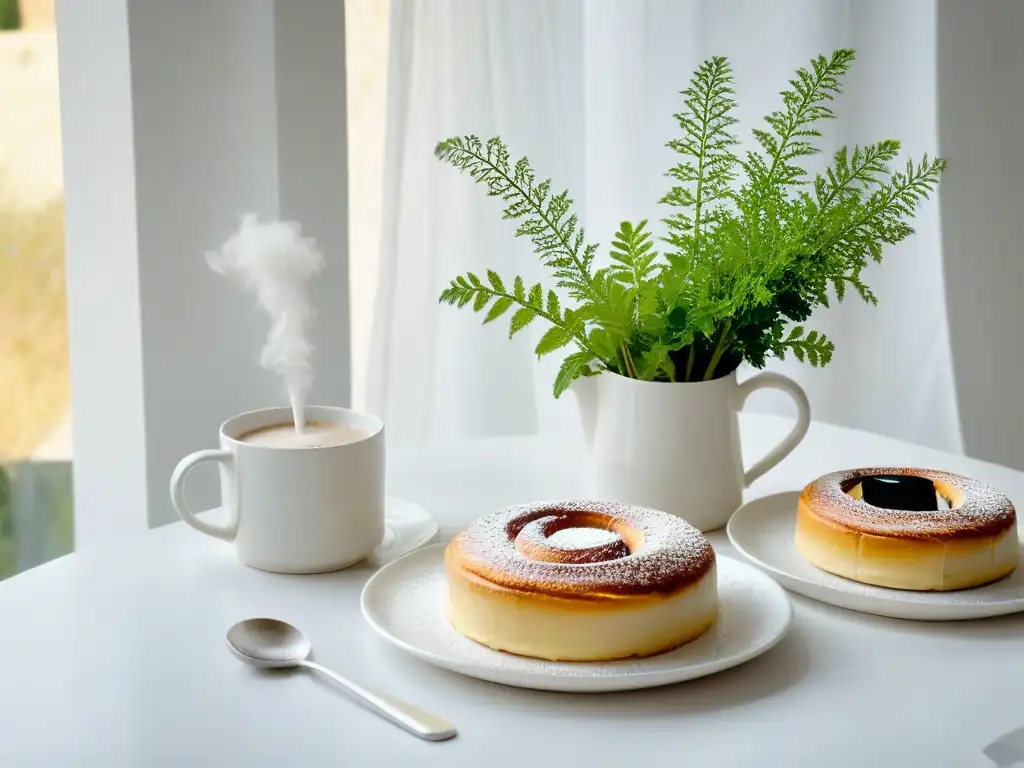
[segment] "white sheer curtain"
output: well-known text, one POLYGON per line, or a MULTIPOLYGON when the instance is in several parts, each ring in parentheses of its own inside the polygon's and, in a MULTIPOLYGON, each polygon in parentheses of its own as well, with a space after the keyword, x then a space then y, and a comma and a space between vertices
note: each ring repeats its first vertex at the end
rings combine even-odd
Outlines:
MULTIPOLYGON (((502 221, 500 205, 472 181, 432 157, 435 142, 455 134, 502 135, 516 155, 527 154, 538 172, 552 177, 556 188, 569 188, 592 239, 605 244, 622 218, 659 220, 658 198, 668 184, 662 173, 674 160, 664 143, 679 132, 673 117, 694 66, 711 55, 728 55, 736 72, 741 138, 772 109, 795 68, 838 47, 853 47, 859 54, 822 145, 826 153, 838 146, 898 137, 911 154, 936 153, 936 21, 933 3, 922 0, 571 0, 398 0, 392 5, 382 239, 366 403, 384 417, 394 440, 408 441, 539 432, 570 436, 577 428, 571 394, 555 402, 550 392, 558 355, 536 362, 526 333, 507 341, 505 323, 479 326, 480 316, 438 305, 437 296, 451 276, 489 268, 535 280, 546 277, 526 243, 513 238, 511 222, 502 221)), ((915 237, 886 252, 885 263, 866 274, 881 303, 872 309, 853 299, 815 315, 812 324, 835 339, 836 353, 831 365, 821 370, 794 362, 772 364, 806 386, 816 418, 955 451, 961 450, 947 326, 937 200, 933 198, 918 213, 915 237)), ((756 409, 788 413, 787 404, 766 397, 750 403, 756 409)))

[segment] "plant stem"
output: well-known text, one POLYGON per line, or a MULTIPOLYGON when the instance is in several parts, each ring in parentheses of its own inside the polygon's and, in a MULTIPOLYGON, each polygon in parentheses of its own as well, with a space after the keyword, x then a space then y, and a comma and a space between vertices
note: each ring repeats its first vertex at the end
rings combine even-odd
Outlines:
POLYGON ((628 348, 624 340, 620 345, 626 370, 627 376, 631 378, 638 379, 638 377, 635 366, 628 348))
POLYGON ((709 114, 711 106, 711 96, 704 103, 701 119, 702 131, 700 141, 700 150, 698 160, 697 180, 694 198, 694 223, 693 256, 694 260, 698 259, 700 252, 701 218, 702 211, 704 178, 708 151, 707 145, 710 132, 710 125, 709 114))
POLYGON ((716 367, 726 349, 726 344, 731 326, 731 318, 724 325, 719 341, 714 350, 703 379, 704 381, 708 381, 712 379, 716 367))
POLYGON ((691 376, 695 358, 694 351, 696 340, 693 341, 689 347, 688 351, 686 368, 685 372, 684 381, 690 381, 691 376))

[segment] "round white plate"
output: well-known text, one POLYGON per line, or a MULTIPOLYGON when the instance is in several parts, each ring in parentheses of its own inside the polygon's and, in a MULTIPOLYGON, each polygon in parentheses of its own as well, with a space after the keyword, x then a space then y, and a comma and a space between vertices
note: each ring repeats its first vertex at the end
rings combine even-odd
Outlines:
POLYGON ((1024 611, 1024 565, 1000 581, 978 588, 947 592, 918 592, 866 585, 825 572, 812 565, 799 554, 794 545, 795 520, 799 493, 791 492, 772 495, 743 504, 732 516, 727 526, 728 538, 740 553, 788 589, 814 599, 848 609, 895 618, 938 621, 978 619, 1024 611))
POLYGON ((708 675, 743 663, 769 650, 784 636, 792 621, 792 607, 788 595, 775 582, 748 565, 727 557, 718 556, 718 573, 721 608, 717 623, 706 635, 676 650, 645 659, 610 662, 549 662, 512 655, 486 648, 457 633, 443 616, 447 585, 443 561, 444 544, 419 549, 381 568, 367 583, 361 597, 363 618, 386 640, 427 662, 468 676, 512 686, 542 690, 588 692, 638 689, 675 683, 708 675))

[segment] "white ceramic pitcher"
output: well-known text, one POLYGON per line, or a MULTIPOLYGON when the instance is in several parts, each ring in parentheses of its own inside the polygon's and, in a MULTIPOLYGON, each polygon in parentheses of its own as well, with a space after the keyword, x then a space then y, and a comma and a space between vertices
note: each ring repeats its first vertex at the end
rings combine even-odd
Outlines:
POLYGON ((735 373, 708 382, 674 383, 640 381, 607 372, 577 380, 572 387, 579 401, 584 434, 590 450, 590 464, 587 470, 589 490, 593 497, 657 509, 676 514, 704 532, 723 527, 733 512, 742 504, 742 490, 785 458, 805 436, 811 418, 807 396, 797 382, 775 372, 763 372, 738 383, 735 373), (743 469, 737 415, 752 391, 770 387, 788 393, 798 405, 798 419, 790 434, 748 470, 743 469))

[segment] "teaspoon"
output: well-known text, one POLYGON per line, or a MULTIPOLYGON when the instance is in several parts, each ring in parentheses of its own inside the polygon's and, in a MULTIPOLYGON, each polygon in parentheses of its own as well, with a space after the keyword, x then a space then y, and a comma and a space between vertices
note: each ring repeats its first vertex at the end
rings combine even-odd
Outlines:
POLYGON ((283 621, 265 618, 254 618, 241 621, 229 629, 226 639, 229 649, 241 660, 259 668, 277 668, 306 667, 328 676, 364 703, 373 711, 418 737, 430 741, 448 740, 456 735, 456 729, 451 723, 392 697, 371 692, 307 658, 311 651, 311 643, 299 629, 283 621))

